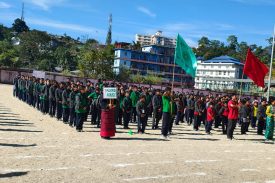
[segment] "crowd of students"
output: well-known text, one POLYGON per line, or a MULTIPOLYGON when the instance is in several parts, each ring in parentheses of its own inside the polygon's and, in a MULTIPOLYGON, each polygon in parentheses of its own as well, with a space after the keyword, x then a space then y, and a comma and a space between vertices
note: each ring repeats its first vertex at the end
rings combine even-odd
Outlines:
POLYGON ((104 87, 116 87, 118 92, 118 96, 114 103, 115 111, 115 123, 118 125, 123 125, 124 129, 129 129, 129 123, 137 123, 137 133, 143 134, 148 126, 148 118, 152 117, 152 124, 151 128, 154 130, 161 129, 161 133, 166 140, 172 133, 173 125, 178 125, 185 122, 189 125, 193 125, 193 129, 197 131, 203 126, 206 133, 210 135, 213 128, 222 128, 222 133, 226 135, 229 140, 233 140, 234 129, 238 123, 241 127, 241 134, 246 134, 250 128, 257 129, 257 135, 263 135, 265 130, 265 136, 266 140, 273 140, 274 121, 275 111, 275 100, 270 100, 269 105, 265 99, 251 98, 238 99, 236 95, 204 95, 201 93, 175 93, 168 87, 163 90, 145 88, 147 87, 127 86, 120 83, 104 83, 100 80, 95 84, 87 80, 85 84, 79 81, 73 82, 69 80, 59 83, 55 81, 27 76, 17 76, 14 80, 14 96, 36 108, 44 114, 48 114, 52 117, 55 117, 72 127, 75 127, 78 132, 83 131, 83 123, 89 119, 87 115, 91 115, 91 124, 100 128, 101 122, 101 111, 109 108, 109 101, 103 98, 102 92, 104 87))

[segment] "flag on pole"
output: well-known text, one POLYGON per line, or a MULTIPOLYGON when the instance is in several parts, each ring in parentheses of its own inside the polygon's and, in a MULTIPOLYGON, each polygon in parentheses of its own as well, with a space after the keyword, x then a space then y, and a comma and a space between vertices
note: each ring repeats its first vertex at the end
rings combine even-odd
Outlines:
POLYGON ((247 76, 252 80, 253 80, 256 85, 264 88, 265 82, 264 84, 264 79, 266 75, 269 71, 269 70, 266 65, 261 62, 251 51, 252 50, 248 49, 247 54, 246 60, 243 72, 247 76))
POLYGON ((181 67, 186 73, 195 78, 197 66, 197 62, 196 57, 192 50, 187 44, 182 37, 178 34, 177 38, 177 42, 175 52, 175 63, 181 67))

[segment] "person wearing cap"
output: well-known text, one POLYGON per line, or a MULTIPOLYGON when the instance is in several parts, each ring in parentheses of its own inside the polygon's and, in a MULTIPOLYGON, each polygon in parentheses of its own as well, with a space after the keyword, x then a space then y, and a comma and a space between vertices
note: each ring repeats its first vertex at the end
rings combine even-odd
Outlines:
POLYGON ((263 135, 264 125, 265 127, 266 115, 266 100, 262 100, 261 103, 261 105, 259 105, 257 115, 258 124, 257 127, 257 134, 259 135, 263 135))
POLYGON ((136 111, 138 119, 138 132, 139 134, 143 134, 145 132, 147 115, 146 112, 147 112, 146 109, 146 97, 145 95, 141 95, 140 99, 139 100, 136 105, 136 111))
POLYGON ((79 86, 79 91, 76 95, 75 102, 76 121, 76 130, 79 132, 81 132, 83 128, 83 124, 85 119, 85 116, 87 108, 87 101, 85 93, 85 88, 83 86, 79 86))
POLYGON ((271 105, 267 107, 266 112, 267 117, 266 120, 266 126, 265 137, 266 141, 267 141, 273 140, 274 130, 274 125, 275 109, 275 100, 273 97, 271 100, 270 98, 271 104, 271 105))
POLYGON ((162 106, 163 115, 162 126, 162 130, 161 132, 164 139, 167 139, 168 135, 169 127, 170 127, 171 109, 171 102, 170 104, 171 98, 170 99, 171 93, 171 88, 169 87, 168 86, 165 90, 165 91, 162 97, 162 101, 163 107, 162 106))

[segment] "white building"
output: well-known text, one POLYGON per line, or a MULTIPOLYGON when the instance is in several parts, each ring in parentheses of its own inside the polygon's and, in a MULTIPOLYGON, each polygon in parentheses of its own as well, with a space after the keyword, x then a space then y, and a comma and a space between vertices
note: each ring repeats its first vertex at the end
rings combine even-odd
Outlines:
POLYGON ((149 45, 157 45, 171 47, 175 47, 176 45, 176 40, 175 38, 171 38, 163 36, 162 35, 162 31, 158 31, 153 35, 144 35, 136 34, 135 37, 135 41, 136 43, 140 43, 142 46, 149 45))
POLYGON ((238 60, 228 56, 220 56, 222 57, 217 57, 210 60, 204 61, 198 61, 197 66, 197 71, 195 81, 195 88, 198 89, 209 89, 213 90, 232 89, 234 88, 234 83, 236 79, 240 79, 242 78, 243 66, 245 65, 238 60))

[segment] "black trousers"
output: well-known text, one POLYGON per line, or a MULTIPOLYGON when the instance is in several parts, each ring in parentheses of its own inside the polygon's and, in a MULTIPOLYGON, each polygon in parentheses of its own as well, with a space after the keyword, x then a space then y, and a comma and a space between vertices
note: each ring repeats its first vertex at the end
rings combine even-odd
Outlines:
POLYGON ((116 124, 121 125, 122 125, 122 122, 123 112, 121 108, 117 109, 118 111, 118 113, 116 117, 117 117, 116 120, 116 124))
POLYGON ((202 117, 201 115, 195 115, 194 118, 194 123, 193 128, 196 130, 198 130, 200 125, 201 125, 202 117))
POLYGON ((136 115, 137 117, 136 107, 132 107, 132 115, 131 118, 132 116, 131 121, 132 122, 136 123, 136 115))
POLYGON ((143 117, 139 116, 138 117, 138 134, 140 132, 144 133, 145 132, 146 124, 146 116, 143 117))
POLYGON ((56 101, 52 99, 50 99, 49 102, 49 113, 51 117, 55 116, 56 110, 56 101))
POLYGON ((257 133, 258 135, 262 135, 263 133, 263 132, 265 125, 265 120, 263 118, 259 118, 258 120, 257 133))
POLYGON ((233 119, 235 120, 231 119, 228 119, 228 124, 227 133, 227 137, 228 139, 232 139, 233 137, 234 130, 236 126, 237 120, 233 119))
POLYGON ((189 124, 193 124, 192 123, 194 116, 194 110, 192 109, 188 109, 187 117, 188 115, 187 120, 188 125, 189 124))
POLYGON ((213 121, 206 121, 205 129, 206 133, 210 133, 212 127, 213 121))
POLYGON ((157 109, 153 109, 153 113, 152 124, 152 129, 157 129, 159 124, 160 118, 161 120, 162 112, 157 109))
POLYGON ((63 122, 66 123, 68 122, 69 118, 69 111, 70 113, 69 108, 63 108, 63 115, 62 113, 63 118, 63 122))
POLYGON ((82 130, 83 129, 83 125, 85 118, 85 113, 76 113, 76 130, 82 130))
POLYGON ((162 135, 166 137, 168 134, 170 124, 170 120, 171 116, 169 112, 163 112, 163 116, 162 127, 162 135))
POLYGON ((42 100, 42 112, 45 114, 49 112, 49 100, 42 100))
POLYGON ((124 128, 128 128, 129 123, 131 115, 131 113, 130 112, 126 112, 126 110, 123 114, 124 128))
POLYGON ((222 128, 223 134, 226 134, 227 131, 228 119, 226 116, 222 116, 221 119, 222 124, 222 128))
POLYGON ((177 111, 176 119, 175 124, 178 125, 179 125, 179 122, 182 121, 183 117, 182 118, 183 114, 181 111, 177 111))
POLYGON ((215 123, 214 127, 217 128, 220 126, 220 122, 221 122, 220 116, 217 115, 215 118, 215 123))
POLYGON ((62 104, 58 102, 56 103, 57 107, 57 109, 56 113, 57 111, 56 116, 59 121, 62 117, 62 104))
POLYGON ((246 134, 247 130, 248 132, 249 122, 243 122, 242 120, 241 129, 241 134, 246 134))
POLYGON ((92 110, 92 123, 95 124, 93 123, 97 124, 98 128, 100 125, 101 113, 101 109, 97 107, 93 107, 92 110))
POLYGON ((76 122, 74 121, 76 121, 76 117, 75 108, 73 107, 68 110, 70 110, 70 114, 69 121, 70 126, 74 126, 72 125, 76 126, 76 122))
POLYGON ((170 115, 170 120, 168 133, 169 131, 171 134, 173 126, 173 125, 175 118, 175 116, 174 115, 170 115))

